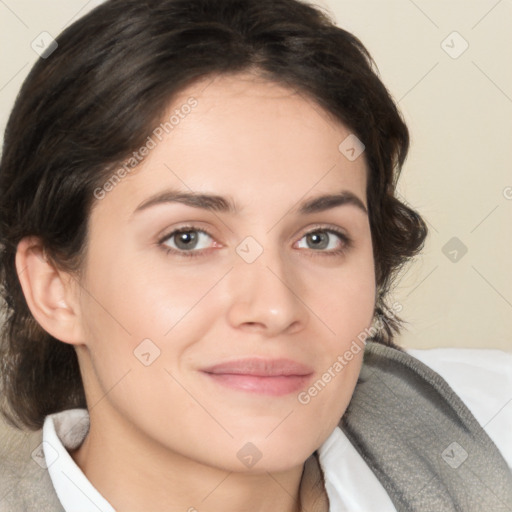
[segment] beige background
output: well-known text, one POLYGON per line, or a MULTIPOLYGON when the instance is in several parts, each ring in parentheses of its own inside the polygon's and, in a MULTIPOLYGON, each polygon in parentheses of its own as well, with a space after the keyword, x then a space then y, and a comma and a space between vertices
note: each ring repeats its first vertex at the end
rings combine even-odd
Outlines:
MULTIPOLYGON (((410 322, 400 341, 404 346, 418 348, 446 346, 499 348, 512 351, 512 65, 512 2, 508 0, 324 0, 319 2, 335 16, 339 25, 357 35, 368 48, 376 61, 383 80, 397 101, 408 123, 412 136, 411 150, 399 189, 405 200, 420 211, 428 222, 430 233, 424 252, 405 272, 394 293, 394 299, 403 305, 402 316, 410 322), (454 237, 452 245, 445 246, 454 237)), ((55 37, 64 27, 101 2, 97 0, 0 0, 0 129, 2 133, 16 93, 37 56, 30 43, 44 30, 55 37)))

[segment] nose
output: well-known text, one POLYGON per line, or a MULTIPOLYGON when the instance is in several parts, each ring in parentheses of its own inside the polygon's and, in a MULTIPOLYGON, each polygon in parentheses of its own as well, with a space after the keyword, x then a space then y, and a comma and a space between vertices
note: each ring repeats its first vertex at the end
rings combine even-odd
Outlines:
POLYGON ((281 334, 292 334, 304 329, 308 322, 310 314, 303 295, 304 291, 301 287, 300 279, 297 275, 293 276, 293 270, 278 257, 270 257, 269 251, 265 251, 254 263, 248 263, 240 259, 236 263, 234 269, 230 272, 229 289, 230 300, 227 316, 232 327, 243 331, 259 333, 267 337, 272 337, 281 334))

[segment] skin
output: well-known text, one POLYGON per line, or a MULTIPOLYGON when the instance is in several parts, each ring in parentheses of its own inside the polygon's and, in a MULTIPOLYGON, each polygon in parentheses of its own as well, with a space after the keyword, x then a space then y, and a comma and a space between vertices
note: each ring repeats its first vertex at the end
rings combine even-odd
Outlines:
MULTIPOLYGON (((87 251, 79 279, 58 269, 44 258, 36 239, 25 239, 18 248, 17 262, 26 298, 36 319, 53 336, 76 347, 91 417, 91 429, 82 446, 71 455, 91 482, 116 510, 228 511, 298 510, 299 489, 306 459, 329 437, 350 401, 361 366, 362 350, 307 406, 297 401, 299 390, 276 397, 222 386, 203 374, 200 369, 223 361, 249 357, 286 358, 311 366, 313 373, 303 391, 319 378, 371 323, 375 302, 375 281, 370 228, 367 213, 350 203, 307 215, 297 212, 303 201, 344 190, 352 193, 366 206, 367 171, 364 155, 351 162, 337 148, 351 132, 303 95, 250 74, 217 77, 189 87, 170 104, 170 113, 194 95, 198 106, 148 154, 138 168, 95 204, 90 217, 87 251), (169 189, 219 195, 234 200, 237 212, 210 211, 174 202, 162 202, 135 212, 146 200, 169 189), (191 225, 212 234, 202 236, 194 257, 183 256, 170 232, 191 225), (237 246, 250 235, 264 252, 250 264, 236 252, 237 246), (236 454, 249 442, 256 446, 262 457, 252 468, 244 465, 236 454), (159 356, 146 367, 133 353, 146 338, 152 359, 158 346, 159 356), (318 249, 305 234, 320 233, 329 244, 318 249), (353 240, 348 246, 335 234, 324 231, 338 228, 353 240)), ((302 491, 305 504, 310 504, 313 492, 309 479, 302 491)))

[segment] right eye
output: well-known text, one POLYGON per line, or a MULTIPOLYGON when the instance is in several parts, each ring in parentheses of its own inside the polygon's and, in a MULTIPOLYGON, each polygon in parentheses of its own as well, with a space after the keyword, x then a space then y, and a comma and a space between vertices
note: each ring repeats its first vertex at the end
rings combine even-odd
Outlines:
POLYGON ((212 236, 204 230, 191 227, 185 227, 173 231, 164 237, 159 243, 164 246, 168 253, 173 253, 188 257, 201 255, 201 251, 207 249, 212 246, 212 242, 215 244, 212 236))

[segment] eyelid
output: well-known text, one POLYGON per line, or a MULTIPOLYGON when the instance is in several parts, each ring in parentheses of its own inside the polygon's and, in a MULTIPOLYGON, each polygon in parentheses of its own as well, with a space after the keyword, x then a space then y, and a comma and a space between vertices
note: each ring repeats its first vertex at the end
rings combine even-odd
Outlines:
POLYGON ((322 231, 330 231, 348 238, 349 236, 345 230, 340 227, 335 225, 318 223, 319 224, 314 224, 304 229, 302 236, 304 236, 313 232, 322 231))
POLYGON ((166 229, 161 232, 162 234, 157 235, 157 244, 160 244, 169 239, 171 236, 181 232, 194 231, 204 233, 214 239, 216 238, 209 229, 202 227, 198 224, 192 222, 189 224, 186 223, 180 226, 166 229))

